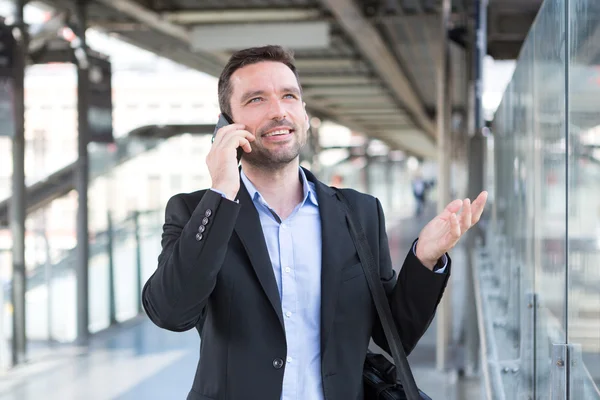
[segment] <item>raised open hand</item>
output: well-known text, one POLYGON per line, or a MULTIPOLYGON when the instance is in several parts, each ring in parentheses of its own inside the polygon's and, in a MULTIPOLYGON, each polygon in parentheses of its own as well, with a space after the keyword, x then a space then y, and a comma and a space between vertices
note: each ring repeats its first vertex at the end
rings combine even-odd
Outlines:
POLYGON ((443 212, 430 221, 420 232, 416 250, 416 257, 428 268, 432 269, 440 258, 447 252, 455 246, 464 233, 479 221, 485 206, 487 199, 488 193, 483 190, 471 205, 470 199, 461 200, 459 199, 453 201, 447 205, 443 212), (460 215, 456 214, 462 209, 460 215))

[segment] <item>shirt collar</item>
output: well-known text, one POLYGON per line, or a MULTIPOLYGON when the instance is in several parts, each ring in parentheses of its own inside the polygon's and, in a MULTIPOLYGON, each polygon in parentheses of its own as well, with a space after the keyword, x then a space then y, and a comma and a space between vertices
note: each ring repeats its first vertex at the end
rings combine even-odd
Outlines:
MULTIPOLYGON (((303 189, 303 199, 302 204, 304 204, 308 198, 314 205, 318 206, 318 203, 314 183, 308 181, 305 173, 302 168, 299 168, 299 177, 302 183, 303 189)), ((249 194, 253 201, 258 201, 262 200, 262 202, 266 203, 256 188, 253 184, 248 178, 244 172, 243 167, 241 170, 241 178, 249 194)))

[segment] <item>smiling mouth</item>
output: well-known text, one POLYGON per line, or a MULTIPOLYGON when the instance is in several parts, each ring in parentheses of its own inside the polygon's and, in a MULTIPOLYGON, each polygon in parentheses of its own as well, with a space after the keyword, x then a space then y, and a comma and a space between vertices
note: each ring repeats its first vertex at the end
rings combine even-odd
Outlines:
POLYGON ((285 135, 289 134, 293 132, 293 129, 281 129, 279 130, 273 131, 263 135, 263 137, 269 137, 285 135))

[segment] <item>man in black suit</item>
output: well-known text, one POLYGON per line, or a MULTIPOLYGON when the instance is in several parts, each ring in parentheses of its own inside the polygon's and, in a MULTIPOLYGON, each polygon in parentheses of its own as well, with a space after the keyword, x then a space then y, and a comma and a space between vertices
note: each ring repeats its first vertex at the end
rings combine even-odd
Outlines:
MULTIPOLYGON (((159 266, 143 288, 143 305, 150 319, 158 326, 175 332, 196 328, 202 337, 198 368, 188 400, 351 400, 362 399, 362 369, 370 338, 387 351, 388 347, 336 192, 299 165, 299 150, 306 142, 309 123, 292 55, 277 46, 245 49, 233 55, 221 74, 218 87, 220 108, 234 123, 219 129, 206 160, 212 181, 211 189, 173 196, 167 204, 159 266), (235 153, 240 146, 244 151, 239 169, 235 153)), ((348 189, 343 189, 370 243, 399 333, 407 352, 411 351, 430 324, 449 277, 451 265, 447 252, 455 245, 463 233, 479 220, 488 195, 485 191, 471 204, 469 200, 456 200, 421 230, 397 275, 392 268, 382 208, 377 198, 348 189)))

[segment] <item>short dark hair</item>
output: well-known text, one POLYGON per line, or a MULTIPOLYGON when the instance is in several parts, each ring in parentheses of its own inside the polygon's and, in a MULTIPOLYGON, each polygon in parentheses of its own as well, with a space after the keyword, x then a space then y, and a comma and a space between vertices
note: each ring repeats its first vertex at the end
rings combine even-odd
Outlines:
POLYGON ((301 93, 300 79, 295 65, 294 55, 291 50, 287 50, 280 46, 272 45, 248 48, 236 52, 233 54, 224 68, 219 78, 218 85, 218 97, 220 110, 231 117, 231 98, 233 89, 230 80, 232 75, 239 69, 245 66, 265 61, 281 62, 289 67, 296 77, 301 93))

